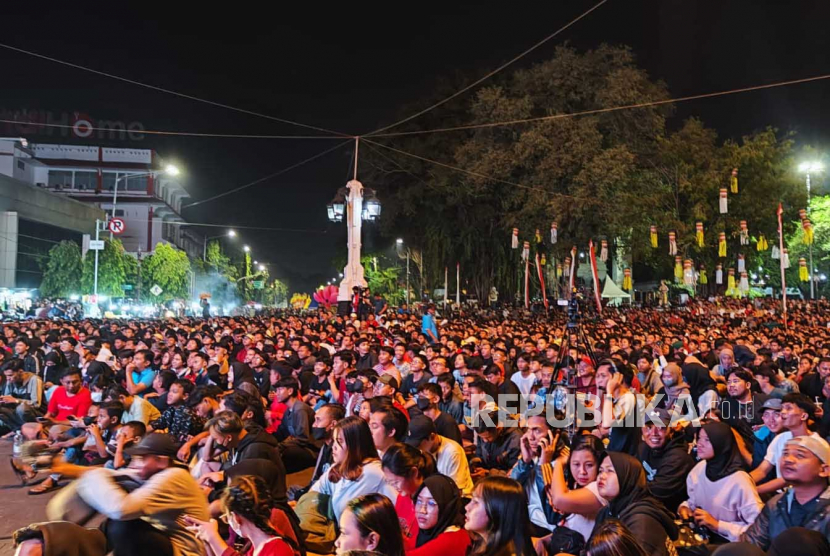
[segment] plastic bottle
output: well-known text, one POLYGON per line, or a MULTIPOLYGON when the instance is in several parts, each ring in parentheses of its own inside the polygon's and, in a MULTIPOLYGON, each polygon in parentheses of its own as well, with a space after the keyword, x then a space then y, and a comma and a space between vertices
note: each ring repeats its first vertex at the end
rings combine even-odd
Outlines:
POLYGON ((14 435, 13 446, 13 456, 17 458, 21 456, 22 452, 23 438, 21 431, 18 430, 14 435))

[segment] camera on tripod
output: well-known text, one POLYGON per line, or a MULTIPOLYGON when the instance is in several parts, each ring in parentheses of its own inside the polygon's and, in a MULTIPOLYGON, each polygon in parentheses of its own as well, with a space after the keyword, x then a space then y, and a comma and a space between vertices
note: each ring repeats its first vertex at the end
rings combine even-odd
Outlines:
POLYGON ((575 287, 573 288, 571 296, 567 306, 567 328, 571 329, 578 327, 582 318, 578 301, 579 296, 575 287))

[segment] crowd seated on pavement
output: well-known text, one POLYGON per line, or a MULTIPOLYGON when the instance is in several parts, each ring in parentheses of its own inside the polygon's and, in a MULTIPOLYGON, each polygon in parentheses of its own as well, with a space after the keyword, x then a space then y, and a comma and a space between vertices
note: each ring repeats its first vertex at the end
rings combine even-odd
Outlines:
POLYGON ((42 319, 4 324, 0 340, 0 434, 15 445, 10 467, 32 497, 52 493, 44 520, 13 532, 17 554, 279 556, 314 554, 410 556, 649 555, 830 554, 830 303, 791 301, 785 314, 776 300, 694 299, 681 306, 605 308, 601 315, 590 312, 575 329, 564 311, 462 308, 442 314, 434 305, 394 308, 382 302, 351 315, 324 309, 235 317, 184 317, 161 320, 42 319))

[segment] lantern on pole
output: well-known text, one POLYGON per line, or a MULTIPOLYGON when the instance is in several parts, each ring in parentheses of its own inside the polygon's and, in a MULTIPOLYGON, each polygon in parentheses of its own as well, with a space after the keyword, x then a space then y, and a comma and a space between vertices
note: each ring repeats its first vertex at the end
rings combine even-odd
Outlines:
POLYGON ((658 242, 657 227, 655 226, 650 226, 650 243, 652 248, 657 248, 658 246, 658 242))
POLYGON ((677 255, 678 250, 676 240, 676 232, 669 232, 668 237, 669 235, 669 256, 673 256, 677 255))
POLYGON ((697 244, 699 248, 704 248, 704 228, 702 222, 696 222, 696 233, 695 235, 697 244))
POLYGON ((726 234, 723 232, 719 233, 718 249, 719 257, 724 258, 727 256, 727 251, 726 234))
POLYGON ((726 214, 728 211, 728 207, 727 188, 721 188, 719 192, 719 212, 722 214, 726 214))
POLYGON ((749 236, 747 224, 747 220, 740 220, 740 229, 739 233, 740 241, 740 245, 749 245, 749 236))
POLYGON ((784 269, 788 269, 790 266, 790 262, 788 254, 788 251, 785 247, 781 253, 781 265, 784 269))
POLYGON ((745 262, 745 258, 743 254, 739 254, 738 257, 737 263, 738 267, 738 272, 744 272, 746 271, 745 262))
POLYGON ((756 244, 756 249, 758 252, 762 252, 768 250, 769 248, 768 242, 763 234, 760 234, 758 240, 756 244))
POLYGON ((803 232, 803 243, 806 245, 812 245, 814 241, 814 234, 810 219, 805 217, 802 221, 803 232))
POLYGON ((738 169, 734 167, 731 173, 730 186, 732 194, 738 194, 738 169))
POLYGON ((744 297, 749 293, 749 285, 747 272, 740 272, 739 290, 744 297))
POLYGON ((682 280, 683 276, 683 267, 682 258, 679 256, 675 256, 675 261, 674 274, 675 278, 678 282, 682 280))
POLYGON ((723 283, 723 273, 722 264, 717 264, 716 267, 715 281, 716 285, 722 285, 723 283))
POLYGON ((529 257, 530 243, 529 241, 524 241, 523 244, 523 248, 521 254, 521 258, 523 261, 527 261, 529 257))
POLYGON ((735 268, 728 268, 728 274, 727 291, 734 291, 736 285, 735 272, 735 268))
POLYGON ((519 245, 519 237, 518 239, 519 229, 517 228, 513 228, 512 232, 511 243, 511 248, 514 249, 518 249, 519 245))
POLYGON ((608 258, 608 244, 607 240, 601 240, 600 260, 603 262, 607 262, 608 258))
POLYGON ((799 260, 799 279, 803 282, 809 282, 810 277, 809 276, 809 270, 807 264, 806 258, 802 257, 799 260))
POLYGON ((551 226, 550 235, 550 240, 551 244, 556 244, 558 239, 558 226, 556 222, 552 222, 551 226))
POLYGON ((708 278, 706 269, 704 264, 700 264, 699 275, 699 281, 701 285, 707 285, 708 283, 708 278))
POLYGON ((688 286, 692 286, 696 285, 695 274, 692 261, 693 260, 687 259, 683 261, 683 283, 688 286))
POLYGON ((632 286, 631 268, 624 268, 623 289, 626 291, 632 291, 633 287, 632 286))

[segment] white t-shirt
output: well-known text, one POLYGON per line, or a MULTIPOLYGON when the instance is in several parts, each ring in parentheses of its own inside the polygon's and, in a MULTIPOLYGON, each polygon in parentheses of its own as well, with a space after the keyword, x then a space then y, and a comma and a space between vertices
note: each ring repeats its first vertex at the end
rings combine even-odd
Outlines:
MULTIPOLYGON (((787 442, 793 438, 793 435, 791 431, 784 431, 786 432, 779 433, 773 440, 769 446, 764 460, 775 466, 777 479, 781 477, 780 463, 784 448, 787 442)), ((811 432, 810 436, 818 439, 822 439, 820 435, 814 432, 811 432)))
POLYGON ((512 375, 511 380, 518 388, 520 392, 523 397, 528 397, 534 384, 536 380, 536 376, 531 372, 526 379, 520 372, 517 372, 512 375))
POLYGON ((463 497, 468 498, 472 498, 473 485, 465 452, 459 444, 452 440, 441 436, 441 445, 435 455, 437 472, 441 474, 453 479, 457 486, 461 492, 463 497))
POLYGON ((363 465, 361 476, 356 480, 349 480, 343 477, 336 483, 332 483, 329 479, 331 469, 320 477, 311 487, 312 491, 330 495, 334 515, 338 523, 342 513, 349 501, 361 495, 377 493, 387 496, 394 504, 397 498, 397 492, 385 480, 379 460, 373 460, 363 465))
MULTIPOLYGON (((573 513, 575 514, 569 514, 565 521, 565 526, 582 534, 586 541, 589 539, 594 528, 596 515, 587 515, 573 513)), ((608 505, 607 501, 599 495, 596 480, 584 487, 594 495, 603 507, 608 505)))

